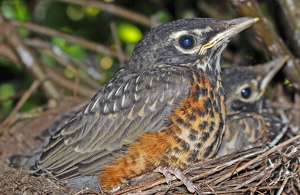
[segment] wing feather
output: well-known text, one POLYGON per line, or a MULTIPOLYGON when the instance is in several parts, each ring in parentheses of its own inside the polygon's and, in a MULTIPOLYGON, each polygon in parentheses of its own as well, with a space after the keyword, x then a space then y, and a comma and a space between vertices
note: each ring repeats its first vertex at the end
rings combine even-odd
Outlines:
POLYGON ((56 175, 60 175, 62 179, 75 177, 81 174, 95 174, 101 170, 101 166, 110 161, 113 157, 113 153, 119 153, 126 149, 125 143, 133 142, 139 134, 150 132, 158 132, 164 129, 165 125, 165 121, 176 105, 181 99, 189 95, 189 89, 191 85, 192 75, 187 67, 183 72, 181 66, 179 71, 176 67, 165 67, 150 71, 145 71, 141 73, 124 77, 128 80, 115 78, 98 92, 86 106, 85 106, 56 133, 51 139, 40 159, 37 163, 36 169, 47 169, 56 175))

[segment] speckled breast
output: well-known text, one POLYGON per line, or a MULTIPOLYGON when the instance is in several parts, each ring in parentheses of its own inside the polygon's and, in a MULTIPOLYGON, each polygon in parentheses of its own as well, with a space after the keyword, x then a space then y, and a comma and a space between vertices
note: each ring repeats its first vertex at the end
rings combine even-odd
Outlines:
POLYGON ((190 88, 190 92, 188 98, 184 99, 180 105, 174 109, 174 111, 167 120, 168 124, 164 131, 171 137, 174 142, 171 145, 173 146, 168 153, 168 156, 163 157, 161 165, 164 166, 174 166, 183 169, 197 162, 202 161, 214 156, 220 144, 225 127, 225 101, 224 90, 222 86, 221 79, 218 79, 214 89, 213 87, 211 79, 205 75, 202 71, 194 70, 193 68, 193 75, 194 83, 190 88), (169 162, 166 164, 163 162, 169 162))

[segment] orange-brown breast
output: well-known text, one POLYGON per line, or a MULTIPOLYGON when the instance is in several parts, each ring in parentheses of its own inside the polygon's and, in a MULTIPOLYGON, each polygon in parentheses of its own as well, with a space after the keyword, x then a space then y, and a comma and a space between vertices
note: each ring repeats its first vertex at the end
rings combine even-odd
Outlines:
POLYGON ((174 108, 172 113, 166 120, 166 126, 160 133, 147 133, 139 136, 135 142, 129 145, 128 149, 124 154, 119 156, 110 164, 102 169, 104 170, 98 176, 102 187, 110 190, 124 182, 128 179, 153 170, 159 166, 177 167, 183 169, 195 163, 212 157, 216 152, 221 140, 224 129, 225 112, 224 93, 221 82, 216 85, 216 89, 213 89, 210 79, 202 72, 193 70, 194 83, 190 88, 190 94, 188 98, 184 99, 174 108))

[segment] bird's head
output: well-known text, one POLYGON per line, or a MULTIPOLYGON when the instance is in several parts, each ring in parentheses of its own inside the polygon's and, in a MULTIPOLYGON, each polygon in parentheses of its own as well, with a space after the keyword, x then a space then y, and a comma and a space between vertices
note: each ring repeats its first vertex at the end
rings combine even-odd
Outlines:
POLYGON ((222 78, 226 96, 226 108, 227 114, 232 114, 236 112, 259 112, 261 107, 262 99, 264 93, 269 83, 278 71, 287 60, 289 56, 281 56, 267 63, 259 65, 251 66, 243 66, 230 67, 222 69, 223 77, 222 78))
POLYGON ((223 51, 231 38, 240 32, 259 20, 258 18, 244 17, 225 21, 207 18, 203 18, 181 19, 161 25, 151 30, 136 46, 132 55, 127 64, 132 71, 141 71, 147 69, 172 65, 179 66, 187 66, 192 67, 196 66, 204 71, 209 75, 219 73, 220 69, 219 60, 223 51))

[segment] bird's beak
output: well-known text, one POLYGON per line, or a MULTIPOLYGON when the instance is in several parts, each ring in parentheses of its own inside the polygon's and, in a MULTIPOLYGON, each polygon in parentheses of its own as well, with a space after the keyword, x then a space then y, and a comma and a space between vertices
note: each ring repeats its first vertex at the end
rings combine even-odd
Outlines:
POLYGON ((215 36, 206 44, 203 45, 200 50, 199 55, 204 54, 207 49, 213 47, 213 46, 221 44, 225 42, 228 42, 229 39, 236 35, 240 32, 249 27, 253 24, 257 22, 259 19, 260 18, 247 17, 243 17, 241 18, 233 19, 225 21, 227 25, 226 24, 227 28, 226 29, 220 32, 215 36))
POLYGON ((267 87, 267 86, 272 79, 278 71, 289 58, 289 56, 285 55, 287 56, 281 56, 277 58, 276 59, 262 65, 260 65, 257 67, 259 71, 260 71, 263 78, 262 77, 260 88, 261 86, 261 93, 264 93, 267 87))

